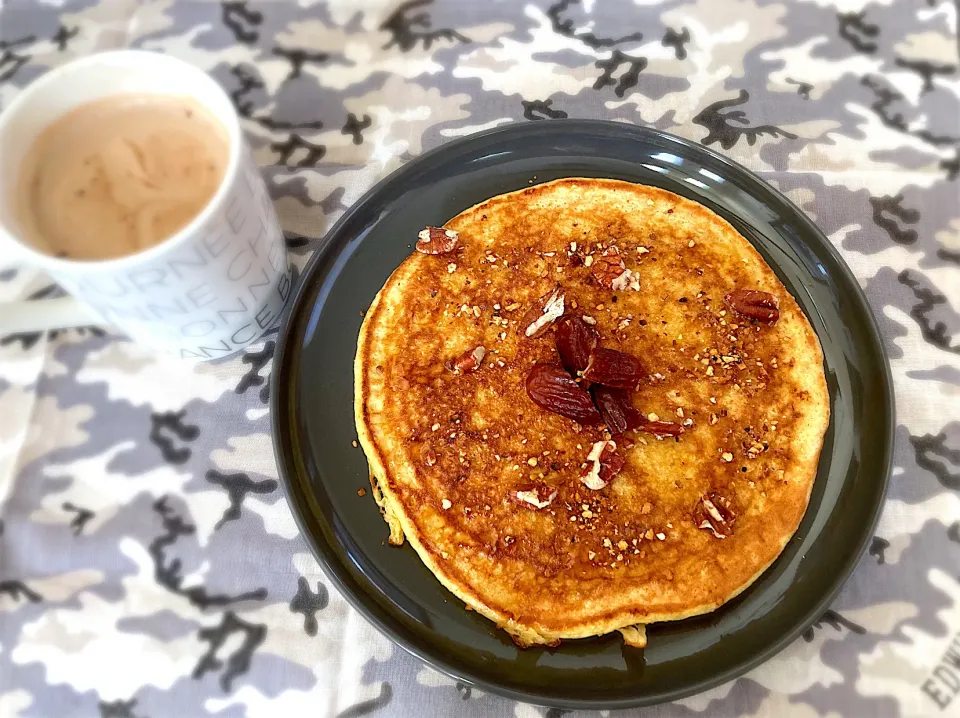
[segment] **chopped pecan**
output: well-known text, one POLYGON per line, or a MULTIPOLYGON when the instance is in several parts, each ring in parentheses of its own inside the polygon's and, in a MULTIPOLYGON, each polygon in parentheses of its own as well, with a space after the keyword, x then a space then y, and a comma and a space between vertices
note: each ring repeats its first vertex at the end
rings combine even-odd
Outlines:
POLYGON ((630 429, 636 428, 644 423, 644 419, 631 403, 628 395, 624 390, 597 385, 591 388, 595 402, 606 425, 613 435, 618 435, 630 429))
POLYGON ((666 437, 676 437, 683 433, 684 429, 681 425, 673 422, 644 420, 638 428, 643 431, 654 435, 659 439, 666 437))
POLYGON ((621 470, 625 464, 625 460, 616 452, 617 445, 614 441, 599 441, 594 444, 586 459, 588 465, 580 477, 581 483, 593 490, 599 490, 605 487, 621 470))
POLYGON ((623 389, 635 389, 646 374, 639 360, 631 355, 615 350, 597 346, 591 354, 587 365, 583 372, 583 377, 589 381, 611 387, 623 389))
POLYGON ((756 290, 736 290, 725 295, 724 301, 731 309, 742 316, 772 325, 776 324, 779 318, 779 301, 777 297, 769 293, 756 290))
POLYGON ((723 539, 733 534, 733 525, 736 519, 736 515, 729 500, 715 492, 711 493, 702 497, 694 510, 693 518, 694 522, 699 528, 711 531, 716 538, 723 539))
POLYGON ((587 323, 580 316, 571 316, 563 319, 557 326, 555 334, 555 344, 564 367, 572 374, 582 371, 586 368, 590 355, 596 347, 599 340, 599 336, 595 328, 587 323))
POLYGON ((422 448, 420 456, 423 462, 427 467, 434 466, 437 462, 437 456, 434 450, 428 445, 422 448))
POLYGON ((474 349, 465 352, 455 359, 452 366, 454 373, 461 374, 471 373, 479 369, 486 353, 484 346, 479 346, 474 349))
POLYGON ((546 332, 549 327, 563 315, 564 309, 565 294, 562 289, 557 288, 538 299, 525 314, 520 322, 520 329, 526 337, 535 338, 546 332))
POLYGON ((616 291, 623 291, 629 288, 630 289, 638 292, 640 288, 639 277, 629 269, 625 269, 620 276, 613 280, 611 288, 616 291))
POLYGON ((561 367, 553 364, 538 363, 530 370, 525 383, 526 391, 531 400, 539 406, 549 411, 574 420, 583 425, 594 424, 601 422, 601 417, 588 392, 577 384, 575 380, 561 367))
POLYGON ((617 247, 613 246, 603 251, 599 257, 595 257, 592 266, 592 273, 598 284, 607 289, 614 289, 614 284, 625 272, 625 265, 617 247))
POLYGON ((457 231, 439 227, 431 227, 429 226, 418 233, 418 240, 416 244, 416 251, 425 254, 431 255, 446 254, 452 252, 457 246, 459 234, 457 231))
POLYGON ((511 492, 511 498, 534 508, 541 509, 550 505, 556 497, 558 493, 557 489, 541 483, 536 483, 531 486, 511 492))

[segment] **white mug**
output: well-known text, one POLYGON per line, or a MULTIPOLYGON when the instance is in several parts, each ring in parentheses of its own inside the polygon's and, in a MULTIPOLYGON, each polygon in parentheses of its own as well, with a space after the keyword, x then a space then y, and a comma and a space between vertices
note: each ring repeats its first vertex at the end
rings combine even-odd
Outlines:
MULTIPOLYGON (((0 116, 0 258, 36 266, 50 274, 73 298, 37 301, 2 308, 3 314, 20 322, 19 330, 96 323, 115 325, 137 342, 196 362, 229 355, 252 343, 277 320, 290 294, 291 279, 283 236, 270 198, 241 131, 238 116, 227 94, 207 73, 181 60, 151 52, 124 50, 88 56, 50 71, 20 93, 0 116), (78 261, 55 257, 30 247, 18 225, 13 206, 23 158, 38 135, 62 115, 80 105, 107 96, 126 93, 151 93, 190 98, 204 106, 224 127, 229 141, 229 157, 223 181, 206 207, 190 223, 164 241, 136 253, 102 261, 78 261)), ((1 322, 4 331, 11 331, 10 322, 1 322)))

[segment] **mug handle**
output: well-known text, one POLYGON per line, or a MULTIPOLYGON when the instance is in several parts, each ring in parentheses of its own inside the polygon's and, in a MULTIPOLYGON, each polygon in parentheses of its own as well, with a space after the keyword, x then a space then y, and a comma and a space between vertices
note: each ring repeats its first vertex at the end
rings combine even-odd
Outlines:
MULTIPOLYGON (((43 332, 51 330, 66 329, 88 326, 104 326, 104 320, 91 309, 74 297, 69 295, 61 297, 0 303, 0 337, 12 334, 43 332)), ((30 265, 29 258, 17 242, 2 238, 8 241, 0 241, 0 250, 5 255, 4 260, 0 265, 0 270, 16 269, 30 265)))
POLYGON ((31 301, 21 301, 0 304, 0 336, 11 334, 36 332, 87 326, 101 326, 105 323, 101 318, 85 305, 72 296, 61 297, 31 301))
MULTIPOLYGON (((103 319, 80 301, 68 295, 61 297, 0 303, 0 336, 23 333, 31 333, 88 326, 104 326, 103 319)), ((0 245, 0 250, 6 255, 5 260, 0 266, 2 270, 15 269, 29 265, 29 260, 15 241, 3 241, 0 245)))

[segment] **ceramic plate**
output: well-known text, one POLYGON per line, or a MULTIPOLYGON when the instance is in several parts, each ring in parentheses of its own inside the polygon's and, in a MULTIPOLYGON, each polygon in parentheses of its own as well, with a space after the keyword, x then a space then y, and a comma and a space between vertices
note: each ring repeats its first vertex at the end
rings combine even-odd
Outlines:
POLYGON ((331 230, 306 267, 280 335, 272 377, 273 436, 279 468, 290 505, 303 534, 336 587, 366 618, 405 649, 460 681, 523 701, 566 708, 618 708, 673 700, 730 680, 775 655, 820 617, 855 566, 872 535, 883 499, 891 461, 894 420, 891 378, 876 323, 852 273, 822 233, 790 201, 743 167, 697 144, 646 128, 597 121, 553 120, 508 126, 449 143, 405 165, 361 198, 331 230), (411 548, 387 545, 387 529, 370 494, 367 465, 362 450, 355 448, 353 365, 362 314, 390 274, 411 251, 418 231, 427 225, 439 225, 474 204, 501 193, 568 176, 607 177, 657 186, 700 202, 724 217, 758 249, 808 316, 823 346, 832 417, 807 514, 781 556, 746 592, 711 614, 648 628, 649 646, 642 651, 623 647, 620 635, 564 642, 557 649, 518 649, 503 631, 471 611, 439 584, 411 548))

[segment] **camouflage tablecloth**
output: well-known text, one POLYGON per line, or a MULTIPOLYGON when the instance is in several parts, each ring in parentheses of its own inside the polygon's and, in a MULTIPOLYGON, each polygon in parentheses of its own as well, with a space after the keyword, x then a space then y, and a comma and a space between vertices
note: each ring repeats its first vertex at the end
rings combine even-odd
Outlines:
MULTIPOLYGON (((447 140, 506 123, 586 116, 646 124, 697 140, 738 160, 784 191, 817 222, 851 265, 877 314, 891 359, 897 398, 896 455, 889 497, 870 549, 834 605, 810 631, 766 665, 707 693, 641 713, 660 716, 960 716, 960 76, 958 72, 957 5, 949 0, 778 0, 757 0, 361 1, 6 0, 0 4, 0 106, 49 68, 97 50, 131 46, 173 53, 209 71, 230 91, 250 136, 281 215, 293 260, 300 268, 331 223, 367 189, 401 163, 447 140)), ((419 716, 559 716, 460 685, 422 665, 375 631, 331 588, 294 525, 277 480, 266 405, 273 336, 233 360, 194 368, 154 357, 112 333, 91 329, 0 338, 0 716, 419 716)), ((46 278, 24 269, 0 273, 0 301, 56 293, 46 278)))

